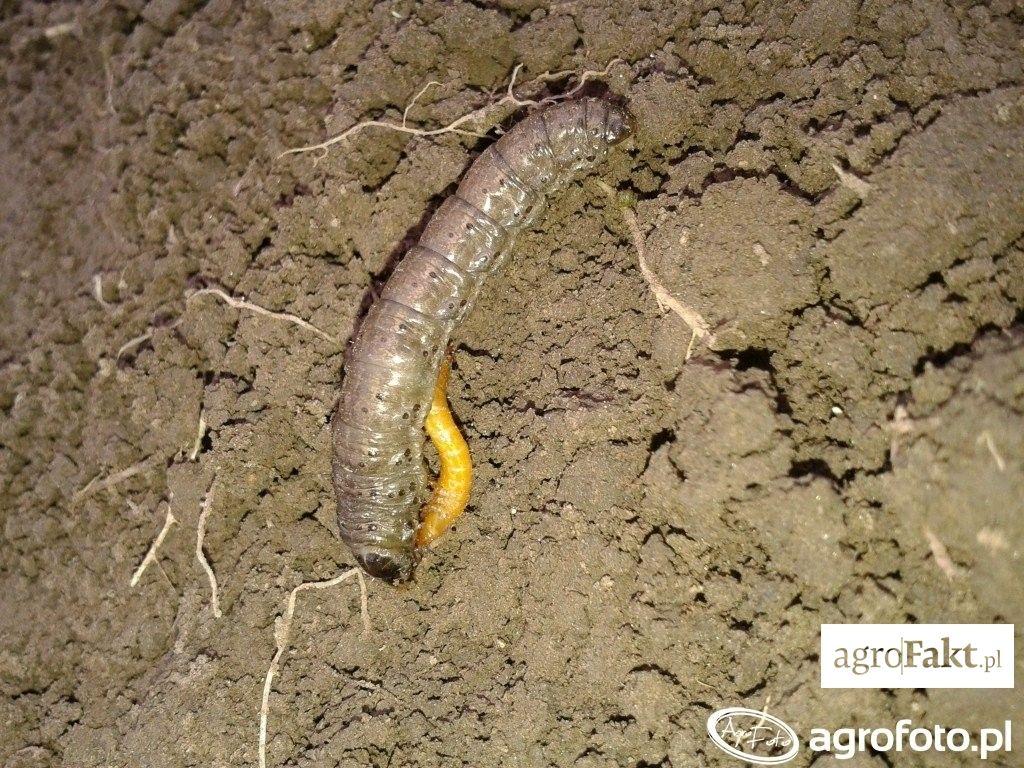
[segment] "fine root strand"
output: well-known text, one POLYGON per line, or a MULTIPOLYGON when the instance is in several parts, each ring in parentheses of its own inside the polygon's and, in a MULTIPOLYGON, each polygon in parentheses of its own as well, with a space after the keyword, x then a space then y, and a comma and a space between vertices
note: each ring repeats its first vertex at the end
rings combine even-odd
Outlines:
POLYGON ((101 49, 101 57, 104 76, 105 104, 110 115, 116 115, 116 110, 113 97, 114 85, 114 76, 111 64, 111 55, 109 46, 103 46, 101 49))
POLYGON ((838 163, 833 163, 832 168, 840 182, 840 184, 850 190, 859 198, 863 200, 867 197, 871 189, 871 185, 867 182, 855 174, 844 169, 838 163))
POLYGON ((976 442, 979 445, 984 445, 987 449, 995 462, 997 467, 1000 472, 1005 472, 1006 468, 1006 464, 1005 460, 997 448, 991 434, 988 430, 984 430, 978 436, 976 442))
POLYGON ((64 36, 71 35, 80 35, 77 23, 73 21, 69 21, 46 27, 43 31, 44 37, 48 40, 52 41, 64 36))
POLYGON ((621 213, 629 231, 637 253, 639 266, 642 276, 650 288, 661 311, 671 311, 683 320, 693 333, 684 359, 689 359, 696 341, 708 341, 712 338, 707 321, 693 308, 676 299, 664 286, 656 274, 650 268, 647 262, 646 244, 636 216, 631 209, 621 205, 615 192, 605 181, 597 180, 597 184, 621 213))
MULTIPOLYGON (((115 361, 119 360, 124 355, 132 351, 143 344, 151 340, 154 335, 155 326, 151 326, 143 333, 130 339, 120 346, 115 356, 115 361)), ((170 325, 162 326, 172 330, 178 326, 182 321, 180 318, 169 324, 170 325)))
POLYGON ((307 582, 300 584, 292 590, 289 596, 284 614, 275 620, 275 642, 276 650, 266 674, 261 700, 258 746, 259 768, 266 768, 266 751, 270 693, 272 689, 273 681, 280 668, 281 660, 286 650, 295 613, 298 594, 306 590, 319 590, 331 588, 353 577, 357 578, 360 588, 360 609, 364 633, 369 633, 372 628, 368 611, 367 590, 365 580, 359 568, 353 568, 328 580, 307 582))
POLYGON ((416 93, 404 109, 401 124, 402 129, 407 128, 407 123, 408 113, 418 100, 428 90, 432 87, 443 85, 440 81, 431 80, 416 93))
POLYGON ((204 552, 203 547, 205 536, 207 519, 212 505, 214 486, 214 480, 206 492, 201 506, 201 510, 197 526, 197 533, 195 553, 196 557, 206 574, 211 589, 211 604, 213 613, 216 618, 220 618, 222 614, 219 604, 218 586, 215 574, 204 552))
POLYGON ((205 413, 201 407, 200 411, 196 437, 191 450, 188 456, 189 461, 196 461, 202 448, 202 442, 207 430, 207 424, 205 418, 205 413))
POLYGON ((103 287, 102 276, 99 274, 94 274, 92 280, 93 295, 95 299, 105 311, 111 311, 112 308, 110 303, 105 300, 103 296, 103 287))
POLYGON ((119 360, 123 355, 148 341, 153 337, 153 330, 151 329, 125 342, 118 350, 115 356, 115 360, 119 360))
POLYGON ((449 133, 484 138, 487 134, 462 127, 483 119, 492 112, 506 105, 512 105, 517 107, 534 106, 562 101, 576 95, 590 79, 606 76, 614 65, 624 63, 621 59, 613 58, 602 70, 585 70, 579 73, 569 70, 553 73, 545 72, 527 84, 527 88, 533 88, 542 83, 576 75, 580 80, 574 88, 565 93, 536 100, 519 98, 514 92, 514 86, 524 64, 516 64, 504 95, 498 100, 490 102, 455 119, 446 125, 432 129, 411 127, 407 123, 408 111, 428 88, 442 84, 436 81, 428 82, 413 98, 404 110, 401 122, 396 123, 385 120, 368 120, 359 122, 322 142, 288 149, 278 154, 277 159, 289 155, 320 151, 324 152, 330 148, 369 128, 381 128, 420 137, 431 137, 449 133))
MULTIPOLYGON (((567 92, 542 99, 538 102, 528 102, 543 104, 554 103, 572 98, 580 92, 591 79, 608 76, 612 68, 617 65, 627 63, 621 59, 616 57, 609 60, 605 67, 600 70, 584 70, 577 75, 579 79, 576 85, 567 92)), ((578 73, 574 70, 563 70, 554 73, 546 72, 538 76, 532 83, 548 82, 574 76, 578 73)), ((508 93, 511 95, 511 84, 508 93)))
POLYGON ((335 345, 340 344, 338 339, 315 325, 291 313, 273 311, 245 299, 233 296, 219 288, 209 287, 194 291, 187 297, 188 301, 203 295, 211 295, 218 298, 233 308, 247 310, 262 315, 294 324, 310 332, 335 345))
POLYGON ((162 527, 156 537, 151 544, 145 556, 133 574, 130 581, 130 586, 134 588, 139 582, 142 576, 149 565, 157 561, 156 555, 170 529, 177 521, 172 512, 173 495, 167 503, 166 516, 162 527))
POLYGON ((953 580, 962 574, 959 569, 952 560, 945 545, 929 527, 925 526, 922 530, 927 541, 931 552, 936 564, 949 580, 953 580))
POLYGON ((146 470, 152 461, 151 457, 105 477, 98 475, 92 479, 72 496, 72 503, 76 504, 94 494, 112 487, 146 470))

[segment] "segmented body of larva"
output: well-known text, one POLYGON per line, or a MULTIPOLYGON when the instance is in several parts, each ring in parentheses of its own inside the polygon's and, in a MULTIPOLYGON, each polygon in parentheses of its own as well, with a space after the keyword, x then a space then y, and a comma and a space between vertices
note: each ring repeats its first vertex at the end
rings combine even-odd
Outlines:
POLYGON ((554 105, 525 118, 479 156, 467 172, 454 195, 445 200, 428 223, 417 245, 404 256, 365 318, 347 353, 340 403, 333 419, 333 476, 341 534, 367 573, 394 582, 411 578, 416 562, 416 534, 429 483, 423 457, 424 425, 451 332, 472 308, 485 277, 503 264, 515 236, 534 220, 551 194, 599 162, 613 145, 630 135, 632 120, 624 109, 604 99, 587 98, 554 105))

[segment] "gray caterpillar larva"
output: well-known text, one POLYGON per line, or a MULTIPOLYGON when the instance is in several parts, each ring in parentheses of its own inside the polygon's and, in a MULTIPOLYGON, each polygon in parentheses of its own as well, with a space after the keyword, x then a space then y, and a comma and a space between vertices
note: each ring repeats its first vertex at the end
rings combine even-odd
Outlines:
POLYGON ((626 110, 604 99, 587 98, 551 106, 524 119, 479 156, 456 189, 431 218, 418 243, 404 257, 370 309, 347 354, 339 406, 333 418, 333 476, 341 535, 367 573, 393 582, 411 579, 416 560, 415 541, 421 505, 427 496, 428 480, 423 454, 425 420, 451 332, 471 310, 485 278, 505 261, 514 238, 538 216, 550 195, 605 157, 609 148, 632 133, 632 121, 626 110))

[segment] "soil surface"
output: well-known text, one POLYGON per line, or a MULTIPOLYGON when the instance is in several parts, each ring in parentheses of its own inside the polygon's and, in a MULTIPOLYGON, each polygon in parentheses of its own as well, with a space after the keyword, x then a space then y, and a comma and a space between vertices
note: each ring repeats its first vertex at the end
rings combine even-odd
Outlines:
MULTIPOLYGON (((500 98, 517 64, 523 98, 565 93, 575 78, 537 79, 544 71, 610 69, 587 87, 628 99, 640 130, 597 174, 635 202, 651 268, 671 294, 704 317, 714 336, 687 355, 691 329, 656 303, 621 215, 590 177, 571 187, 520 242, 456 337, 452 406, 467 433, 479 475, 470 512, 425 558, 411 587, 369 584, 370 633, 361 630, 357 581, 301 594, 268 705, 268 766, 730 766, 704 734, 707 714, 723 706, 765 707, 795 727, 890 726, 900 718, 976 729, 1024 719, 1015 691, 820 690, 817 652, 821 622, 1024 622, 1024 10, 1018 2, 588 2, 211 2, 122 0, 89 5, 0 2, 0 175, 0 312, 0 478, 0 766, 256 766, 261 694, 290 591, 304 581, 332 578, 354 562, 338 538, 330 476, 329 418, 336 401, 346 339, 397 259, 476 154, 526 110, 507 101, 463 127, 488 137, 366 129, 323 152, 279 156, 373 118, 397 122, 418 91, 407 125, 432 130, 500 98), (203 286, 306 320, 326 333, 228 304, 203 286), (219 617, 196 548, 206 490, 204 554, 218 582, 219 617), (168 516, 175 519, 133 587, 132 578, 168 516)), ((904 753, 842 761, 803 750, 793 766, 973 766, 976 755, 904 753)), ((1018 766, 1016 752, 988 763, 1018 766)))

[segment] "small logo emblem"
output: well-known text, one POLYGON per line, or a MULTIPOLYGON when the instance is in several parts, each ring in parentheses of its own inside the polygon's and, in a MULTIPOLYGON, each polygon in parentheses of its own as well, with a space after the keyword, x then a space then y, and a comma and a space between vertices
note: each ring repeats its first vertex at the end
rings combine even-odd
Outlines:
POLYGON ((708 718, 707 725, 708 734, 717 746, 727 754, 740 760, 759 765, 780 765, 791 761, 799 751, 799 739, 794 729, 777 717, 762 711, 740 707, 732 707, 716 711, 708 718))

